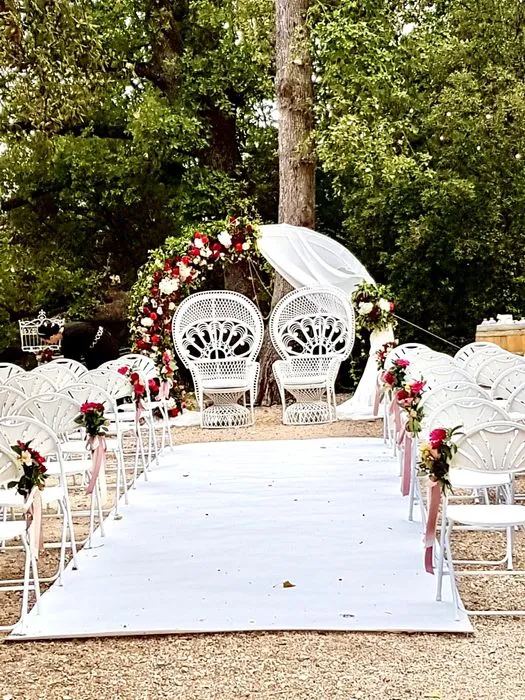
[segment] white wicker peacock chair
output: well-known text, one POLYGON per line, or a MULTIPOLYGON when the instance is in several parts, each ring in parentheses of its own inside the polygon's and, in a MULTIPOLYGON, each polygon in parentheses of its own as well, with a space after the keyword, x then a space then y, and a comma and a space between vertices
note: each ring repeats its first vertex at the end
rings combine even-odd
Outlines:
POLYGON ((335 287, 304 287, 287 294, 276 306, 271 316, 269 326, 272 343, 282 359, 274 362, 273 369, 280 393, 283 409, 283 424, 306 424, 331 422, 336 419, 335 381, 342 361, 348 358, 353 347, 355 336, 355 322, 353 309, 343 293, 335 287), (286 406, 286 391, 295 398, 295 403, 286 406))
POLYGON ((196 397, 201 413, 201 426, 207 428, 243 427, 254 423, 254 406, 259 374, 259 363, 255 360, 260 350, 263 337, 263 320, 257 307, 247 297, 232 291, 215 290, 192 294, 181 303, 173 317, 172 330, 174 345, 178 355, 193 377, 196 397), (205 407, 205 398, 213 401, 213 405, 205 407), (250 407, 245 406, 248 394, 250 407))

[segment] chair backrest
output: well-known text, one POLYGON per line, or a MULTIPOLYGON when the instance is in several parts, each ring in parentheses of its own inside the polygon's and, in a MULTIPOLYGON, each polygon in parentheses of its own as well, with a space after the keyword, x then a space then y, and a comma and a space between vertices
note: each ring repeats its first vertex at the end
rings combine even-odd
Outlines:
POLYGON ((158 372, 153 360, 148 356, 135 353, 128 353, 114 360, 109 361, 100 366, 98 369, 110 369, 116 371, 120 368, 126 366, 131 368, 139 373, 144 380, 152 379, 158 377, 158 372))
POLYGON ((25 373, 25 370, 17 365, 11 363, 5 362, 0 362, 0 384, 4 384, 7 379, 14 375, 21 374, 25 373))
POLYGON ((475 471, 512 473, 525 470, 525 425, 508 421, 496 421, 480 425, 466 431, 464 435, 458 436, 456 443, 458 449, 452 461, 452 467, 458 467, 475 471))
POLYGON ((0 417, 18 414, 18 408, 26 401, 27 396, 19 390, 14 387, 13 386, 0 386, 0 417))
POLYGON ((457 351, 454 357, 459 364, 463 364, 474 354, 480 350, 492 347, 502 349, 495 344, 490 342, 482 341, 475 341, 477 342, 472 342, 464 346, 457 351))
POLYGON ((458 426, 462 426, 465 431, 481 424, 496 421, 509 421, 510 419, 504 408, 497 405, 492 401, 478 397, 459 397, 446 402, 430 414, 425 420, 425 425, 430 430, 436 427, 451 428, 458 426))
POLYGON ((427 346, 419 343, 405 343, 393 348, 388 354, 385 360, 385 370, 391 367, 396 359, 406 359, 413 362, 418 355, 423 353, 427 353, 431 349, 427 346))
POLYGON ((86 367, 81 363, 75 360, 61 357, 62 358, 55 358, 45 366, 58 366, 66 368, 70 372, 74 374, 76 378, 80 380, 83 375, 88 371, 86 367))
POLYGON ((508 398, 506 402, 505 407, 508 413, 520 413, 525 415, 525 379, 523 383, 514 389, 514 390, 508 398))
POLYGON ((289 293, 278 302, 270 317, 269 328, 272 343, 281 357, 286 360, 303 355, 316 356, 338 356, 343 360, 349 356, 352 350, 355 338, 355 321, 353 309, 343 293, 333 287, 304 287, 289 293))
POLYGON ((73 400, 79 409, 82 404, 87 402, 102 403, 107 413, 111 412, 114 416, 117 412, 116 398, 104 388, 92 383, 78 383, 61 389, 60 394, 73 400))
POLYGON ((74 372, 68 369, 66 365, 51 363, 41 365, 31 370, 30 374, 33 375, 40 374, 51 380, 57 389, 75 383, 78 379, 74 372))
POLYGON ((21 469, 18 465, 16 459, 15 454, 11 449, 4 445, 0 445, 0 488, 7 488, 9 482, 18 480, 21 473, 21 469))
POLYGON ((192 294, 181 303, 174 314, 172 322, 172 333, 174 345, 178 355, 185 366, 189 367, 192 362, 200 360, 223 359, 232 358, 254 360, 259 353, 263 337, 263 321, 260 311, 250 299, 233 291, 216 290, 207 292, 200 292, 192 294))
POLYGON ((494 344, 490 344, 485 347, 479 348, 465 359, 462 365, 463 369, 474 377, 475 377, 479 368, 487 358, 505 354, 507 351, 494 344))
POLYGON ((475 378, 477 383, 481 386, 491 388, 499 376, 505 371, 510 368, 519 367, 525 368, 525 359, 517 355, 509 353, 503 353, 486 358, 484 362, 478 367, 475 378))
MULTIPOLYGON (((131 384, 129 378, 115 370, 110 368, 106 369, 98 368, 87 373, 83 378, 84 384, 92 384, 103 389, 116 400, 128 398, 132 397, 133 393, 131 384)), ((148 392, 147 382, 146 384, 146 391, 148 392)))
POLYGON ((19 390, 27 396, 30 396, 45 393, 49 393, 57 390, 55 383, 47 374, 39 372, 35 373, 31 372, 22 373, 11 376, 4 384, 6 386, 11 386, 19 390))
POLYGON ((432 365, 422 369, 423 377, 427 383, 428 390, 440 384, 454 382, 475 382, 469 374, 459 367, 453 366, 449 364, 432 365))
POLYGON ((0 418, 0 443, 9 448, 14 445, 19 441, 26 443, 31 441, 31 447, 45 457, 52 455, 61 458, 61 453, 58 438, 52 430, 52 429, 39 421, 27 416, 19 415, 0 418))
POLYGON ((446 402, 454 400, 461 397, 476 397, 490 399, 487 392, 472 382, 463 381, 452 381, 434 385, 423 394, 420 405, 424 408, 425 414, 429 416, 446 402))
POLYGON ((80 412, 80 404, 74 399, 69 396, 59 393, 52 394, 45 394, 28 398, 25 403, 20 406, 19 411, 19 415, 24 415, 32 418, 51 428, 56 435, 63 438, 72 433, 78 432, 79 426, 75 421, 80 412))
POLYGON ((503 399, 507 400, 510 396, 517 388, 525 383, 525 361, 522 364, 508 368, 504 371, 495 379, 490 393, 493 399, 503 399))
MULTIPOLYGON (((41 324, 49 318, 42 309, 35 319, 23 320, 19 320, 19 330, 22 350, 28 352, 37 352, 42 350, 47 347, 53 350, 57 350, 59 345, 46 345, 38 335, 38 329, 41 324)), ((49 319, 52 323, 56 323, 62 328, 66 321, 62 318, 54 317, 49 319)))

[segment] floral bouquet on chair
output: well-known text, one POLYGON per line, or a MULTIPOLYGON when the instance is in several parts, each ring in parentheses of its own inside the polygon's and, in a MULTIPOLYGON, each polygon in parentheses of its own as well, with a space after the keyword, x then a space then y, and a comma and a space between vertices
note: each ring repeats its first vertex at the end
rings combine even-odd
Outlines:
POLYGON ((104 404, 93 402, 86 402, 81 405, 79 414, 75 419, 75 423, 81 426, 85 429, 87 435, 91 437, 102 436, 107 435, 109 422, 105 417, 104 412, 104 404))
POLYGON ((365 328, 371 331, 381 331, 391 327, 393 328, 398 324, 393 315, 395 308, 395 304, 391 299, 392 295, 390 289, 384 285, 378 285, 362 282, 352 294, 352 301, 356 309, 357 314, 356 321, 361 328, 365 328))
POLYGON ((457 448, 453 438, 462 426, 457 426, 451 429, 437 428, 430 432, 428 442, 422 443, 420 447, 420 460, 418 464, 420 476, 427 476, 433 482, 438 483, 444 493, 448 490, 451 490, 451 485, 448 477, 449 473, 450 464, 457 448))
POLYGON ((33 488, 43 490, 47 476, 47 469, 45 465, 46 459, 37 451, 30 447, 30 441, 26 443, 17 440, 17 444, 10 447, 16 455, 16 460, 22 472, 20 478, 16 481, 8 482, 8 488, 12 488, 16 487, 18 493, 27 499, 33 488))
POLYGON ((399 341, 395 340, 390 342, 384 343, 376 352, 376 360, 378 367, 380 371, 384 370, 385 366, 386 359, 390 351, 398 346, 398 342, 399 341))
POLYGON ((406 383, 406 372, 410 363, 407 359, 399 358, 393 362, 392 366, 381 375, 380 380, 381 380, 383 393, 387 393, 390 394, 397 389, 402 389, 406 383))
POLYGON ((405 429, 414 436, 418 435, 421 429, 421 425, 424 415, 424 408, 420 405, 423 392, 426 385, 425 381, 421 380, 410 383, 407 383, 400 389, 395 392, 395 399, 402 409, 404 409, 407 415, 405 429))

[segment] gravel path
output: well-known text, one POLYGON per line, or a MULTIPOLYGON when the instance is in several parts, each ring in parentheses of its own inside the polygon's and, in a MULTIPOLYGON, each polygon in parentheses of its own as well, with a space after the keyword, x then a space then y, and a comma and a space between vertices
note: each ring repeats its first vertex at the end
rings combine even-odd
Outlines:
MULTIPOLYGON (((468 636, 418 634, 310 633, 271 633, 228 634, 135 638, 115 638, 63 642, 0 644, 0 700, 72 699, 77 700, 153 700, 160 697, 181 700, 235 700, 245 698, 257 700, 374 700, 419 699, 466 700, 525 700, 525 621, 505 618, 488 619, 474 618, 475 634, 468 636)), ((280 412, 275 408, 257 409, 257 426, 235 433, 235 438, 256 440, 375 435, 380 433, 380 423, 341 422, 327 426, 293 428, 280 425, 280 412)), ((484 605, 503 590, 507 593, 507 604, 520 606, 523 596, 523 586, 503 578, 462 582, 462 593, 467 605, 484 605)), ((232 431, 202 431, 196 427, 174 431, 176 441, 182 443, 233 439, 232 431)), ((482 544, 488 552, 500 544, 489 535, 472 535, 462 549, 482 544)), ((16 555, 0 555, 0 571, 3 575, 19 565, 16 555)), ((521 532, 516 545, 519 565, 525 566, 525 544, 521 532)), ((1 597, 0 623, 8 621, 11 606, 4 604, 5 594, 1 597)))

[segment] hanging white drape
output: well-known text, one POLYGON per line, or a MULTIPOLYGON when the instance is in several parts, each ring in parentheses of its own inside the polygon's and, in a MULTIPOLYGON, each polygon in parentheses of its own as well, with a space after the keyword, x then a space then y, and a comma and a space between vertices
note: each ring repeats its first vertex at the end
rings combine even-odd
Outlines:
MULTIPOLYGON (((360 282, 374 283, 373 279, 366 269, 353 254, 340 244, 324 235, 307 228, 294 226, 287 224, 261 225, 260 251, 275 270, 295 288, 306 286, 331 285, 340 289, 349 297, 360 282)), ((373 411, 377 373, 375 353, 384 343, 393 340, 393 332, 390 330, 378 333, 372 333, 370 355, 365 370, 353 397, 337 408, 337 417, 343 420, 368 420, 374 418, 373 411)))

